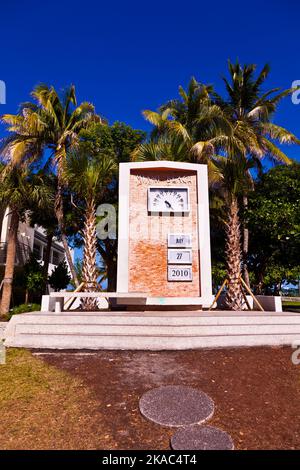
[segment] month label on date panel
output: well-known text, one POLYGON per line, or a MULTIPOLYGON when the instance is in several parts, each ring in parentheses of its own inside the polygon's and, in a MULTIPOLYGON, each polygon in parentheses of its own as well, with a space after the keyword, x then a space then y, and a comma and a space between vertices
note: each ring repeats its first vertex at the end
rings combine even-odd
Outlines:
POLYGON ((169 234, 168 237, 168 248, 191 248, 192 246, 192 239, 191 234, 169 234))

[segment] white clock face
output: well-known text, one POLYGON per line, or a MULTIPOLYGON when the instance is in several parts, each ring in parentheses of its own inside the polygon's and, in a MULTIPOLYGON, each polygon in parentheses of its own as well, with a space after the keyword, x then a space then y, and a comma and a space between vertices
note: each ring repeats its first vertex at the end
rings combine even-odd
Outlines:
POLYGON ((148 210, 152 212, 189 212, 188 188, 180 187, 151 187, 148 191, 148 210))

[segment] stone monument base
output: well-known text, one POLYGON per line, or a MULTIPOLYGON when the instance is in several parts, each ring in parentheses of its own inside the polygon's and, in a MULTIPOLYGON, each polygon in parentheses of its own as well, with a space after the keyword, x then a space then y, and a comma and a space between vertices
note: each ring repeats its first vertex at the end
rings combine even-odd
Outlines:
POLYGON ((214 296, 210 296, 205 298, 201 297, 147 297, 147 299, 140 299, 136 298, 128 299, 124 299, 120 298, 112 299, 110 305, 112 309, 121 309, 139 311, 144 311, 146 310, 153 311, 175 310, 179 311, 183 309, 188 310, 207 310, 213 302, 214 296))

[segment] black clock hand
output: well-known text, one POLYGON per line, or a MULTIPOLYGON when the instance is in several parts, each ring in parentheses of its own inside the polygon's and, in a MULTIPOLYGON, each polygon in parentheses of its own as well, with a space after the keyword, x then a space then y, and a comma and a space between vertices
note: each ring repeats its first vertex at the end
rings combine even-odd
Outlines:
POLYGON ((165 200, 166 201, 164 201, 168 208, 172 209, 173 210, 174 210, 169 202, 165 200))

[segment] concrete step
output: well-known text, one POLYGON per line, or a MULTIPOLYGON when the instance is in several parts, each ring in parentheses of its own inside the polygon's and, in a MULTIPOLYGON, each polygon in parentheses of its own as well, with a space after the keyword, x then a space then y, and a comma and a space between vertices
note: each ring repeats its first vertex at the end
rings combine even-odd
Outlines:
POLYGON ((4 339, 4 334, 7 324, 7 322, 0 322, 0 341, 1 341, 3 337, 4 339))
POLYGON ((96 336, 100 335, 137 336, 178 336, 182 337, 197 336, 230 335, 271 334, 298 334, 300 337, 300 324, 280 324, 282 325, 273 324, 229 325, 228 324, 216 325, 141 325, 130 324, 122 325, 106 324, 102 325, 96 324, 92 325, 86 324, 75 324, 71 325, 61 324, 20 324, 16 325, 15 335, 73 335, 96 336))
POLYGON ((163 325, 169 326, 173 325, 181 326, 192 325, 224 325, 279 324, 300 324, 300 314, 289 312, 287 313, 267 312, 240 312, 236 313, 224 312, 157 312, 125 313, 107 312, 95 313, 91 312, 83 313, 28 313, 12 317, 8 325, 17 324, 34 324, 79 325, 83 324, 92 325, 163 325))
POLYGON ((18 347, 48 349, 93 349, 97 350, 101 349, 124 350, 179 350, 205 348, 266 346, 285 345, 292 345, 293 342, 300 339, 300 335, 289 334, 287 335, 274 335, 233 335, 184 337, 180 336, 134 336, 130 335, 114 336, 110 335, 106 336, 102 335, 89 336, 77 335, 22 335, 6 339, 6 347, 18 347))
POLYGON ((295 341, 300 340, 300 315, 296 313, 254 312, 154 312, 120 312, 56 313, 31 313, 13 316, 8 325, 5 332, 5 346, 18 347, 56 349, 148 349, 154 350, 175 349, 187 349, 213 347, 255 346, 291 344, 295 341))

